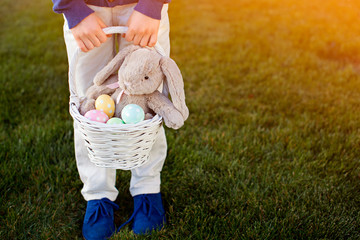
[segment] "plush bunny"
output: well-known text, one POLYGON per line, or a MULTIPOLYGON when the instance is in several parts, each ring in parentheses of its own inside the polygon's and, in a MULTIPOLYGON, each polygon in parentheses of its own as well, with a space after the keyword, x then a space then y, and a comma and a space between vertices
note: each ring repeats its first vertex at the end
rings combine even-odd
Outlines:
POLYGON ((95 109, 95 99, 102 94, 106 94, 111 95, 116 104, 115 117, 121 117, 121 110, 128 104, 136 104, 142 107, 146 115, 146 119, 151 118, 154 113, 163 117, 166 126, 175 129, 180 128, 188 117, 189 111, 185 103, 184 85, 181 73, 175 62, 171 58, 160 55, 155 49, 149 48, 142 48, 138 46, 131 45, 122 50, 100 71, 96 75, 94 79, 94 85, 89 88, 86 93, 86 98, 81 102, 80 113, 84 115, 89 110, 95 109), (163 93, 157 90, 163 82, 163 93), (168 98, 168 92, 171 94, 172 103, 168 98), (118 71, 117 75, 113 74, 118 71))

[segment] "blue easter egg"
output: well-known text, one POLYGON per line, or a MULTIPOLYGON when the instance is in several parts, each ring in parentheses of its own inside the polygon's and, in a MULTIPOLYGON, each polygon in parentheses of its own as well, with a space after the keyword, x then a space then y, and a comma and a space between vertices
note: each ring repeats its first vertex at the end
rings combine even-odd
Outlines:
POLYGON ((133 124, 138 123, 144 120, 145 114, 143 110, 139 105, 135 104, 128 104, 123 108, 121 112, 121 116, 123 120, 126 124, 133 124))

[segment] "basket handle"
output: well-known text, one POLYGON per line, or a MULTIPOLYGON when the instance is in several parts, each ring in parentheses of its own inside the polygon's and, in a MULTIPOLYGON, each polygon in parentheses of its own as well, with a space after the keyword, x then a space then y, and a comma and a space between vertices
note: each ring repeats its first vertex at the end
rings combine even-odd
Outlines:
MULTIPOLYGON (((80 48, 77 48, 70 62, 69 67, 69 78, 70 98, 70 108, 73 104, 77 109, 80 107, 80 100, 76 93, 75 76, 75 71, 79 57, 82 54, 87 54, 84 52, 82 52, 80 48)), ((115 26, 111 27, 103 28, 104 34, 119 34, 126 33, 128 29, 128 27, 122 26, 115 26)), ((166 57, 166 53, 160 45, 157 41, 154 47, 154 49, 161 55, 166 57)))

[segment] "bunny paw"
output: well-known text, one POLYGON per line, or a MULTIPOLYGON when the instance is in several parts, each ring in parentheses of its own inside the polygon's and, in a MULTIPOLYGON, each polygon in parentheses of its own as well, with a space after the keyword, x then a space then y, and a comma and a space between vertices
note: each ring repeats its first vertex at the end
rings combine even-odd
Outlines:
POLYGON ((154 115, 150 113, 146 113, 145 116, 145 120, 151 119, 155 116, 154 115))
POLYGON ((174 111, 168 118, 164 118, 165 124, 167 127, 175 129, 178 129, 184 125, 184 122, 183 117, 180 112, 174 111))
POLYGON ((95 108, 95 100, 93 99, 87 99, 83 102, 82 102, 79 110, 81 115, 83 115, 90 110, 96 109, 95 108))

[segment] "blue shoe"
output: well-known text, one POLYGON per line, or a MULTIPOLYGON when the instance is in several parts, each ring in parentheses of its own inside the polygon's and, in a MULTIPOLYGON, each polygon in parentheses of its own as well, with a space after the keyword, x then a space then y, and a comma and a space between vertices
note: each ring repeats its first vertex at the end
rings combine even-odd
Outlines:
POLYGON ((119 227, 119 230, 128 223, 132 220, 134 220, 132 229, 135 234, 145 234, 150 232, 153 230, 160 230, 164 225, 166 221, 165 215, 165 211, 162 203, 161 192, 156 194, 144 194, 138 195, 134 197, 134 211, 132 215, 129 220, 119 227))
POLYGON ((117 210, 119 206, 107 198, 103 198, 99 200, 91 200, 87 202, 87 207, 84 220, 82 229, 83 235, 86 240, 101 240, 109 238, 115 231, 114 218, 114 209, 117 210))

